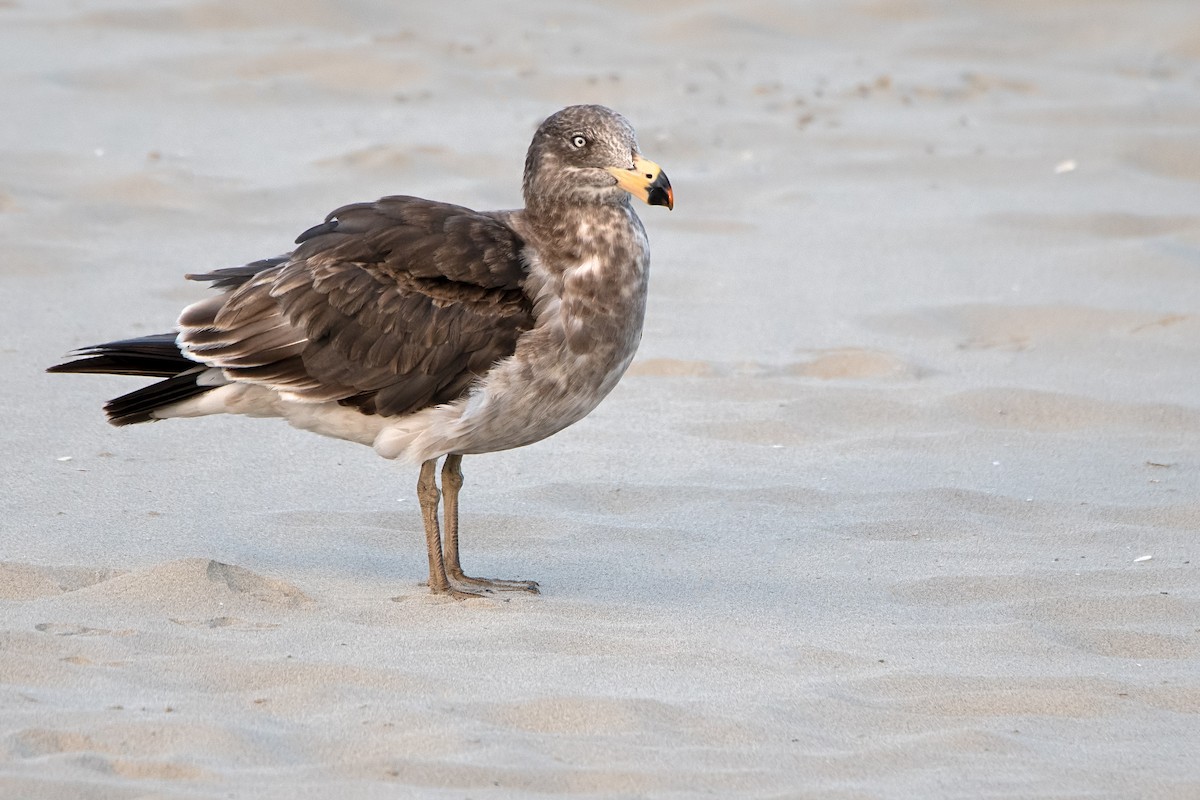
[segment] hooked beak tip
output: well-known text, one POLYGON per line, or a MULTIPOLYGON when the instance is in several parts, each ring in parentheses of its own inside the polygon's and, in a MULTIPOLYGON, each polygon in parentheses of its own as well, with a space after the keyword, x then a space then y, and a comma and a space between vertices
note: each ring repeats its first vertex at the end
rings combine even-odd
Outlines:
POLYGON ((673 210, 674 200, 672 187, 664 172, 660 172, 648 188, 647 201, 648 205, 655 205, 666 206, 669 210, 673 210))

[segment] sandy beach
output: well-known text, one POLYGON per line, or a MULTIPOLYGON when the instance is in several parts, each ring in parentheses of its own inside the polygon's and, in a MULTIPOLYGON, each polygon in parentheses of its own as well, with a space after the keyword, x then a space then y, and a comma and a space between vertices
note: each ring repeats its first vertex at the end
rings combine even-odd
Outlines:
POLYGON ((1200 4, 1172 0, 749 2, 426 3, 192 0, 0 0, 0 448, 0 799, 129 800, 136 798, 1010 798, 1191 800, 1200 794, 1200 4), (622 111, 675 185, 676 209, 640 208, 654 251, 648 320, 639 356, 616 391, 585 421, 535 446, 464 460, 463 541, 468 570, 540 581, 544 594, 457 602, 429 595, 415 469, 269 419, 201 418, 114 429, 103 421, 102 402, 137 387, 136 379, 44 374, 73 347, 170 329, 179 310, 209 290, 181 276, 286 252, 295 236, 342 204, 407 193, 485 209, 518 207, 524 151, 539 120, 565 105, 594 102, 622 111))

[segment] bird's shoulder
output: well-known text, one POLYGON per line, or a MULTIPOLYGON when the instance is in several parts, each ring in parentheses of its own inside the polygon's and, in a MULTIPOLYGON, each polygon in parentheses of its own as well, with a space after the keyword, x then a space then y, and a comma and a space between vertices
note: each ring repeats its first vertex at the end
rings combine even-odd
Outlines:
POLYGON ((384 197, 373 202, 348 204, 332 211, 322 223, 305 231, 296 240, 297 247, 290 256, 291 263, 303 263, 318 269, 332 264, 369 266, 376 271, 419 279, 446 280, 485 288, 517 289, 527 273, 521 254, 525 242, 502 212, 480 212, 453 204, 400 195, 384 197))

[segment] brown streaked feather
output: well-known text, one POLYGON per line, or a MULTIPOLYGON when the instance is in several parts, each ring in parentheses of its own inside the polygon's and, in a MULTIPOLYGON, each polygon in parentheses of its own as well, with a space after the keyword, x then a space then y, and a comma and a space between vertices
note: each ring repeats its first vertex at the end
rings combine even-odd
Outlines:
POLYGON ((278 266, 287 261, 290 255, 284 255, 256 261, 237 267, 219 269, 204 273, 194 273, 185 275, 186 279, 197 281, 211 281, 212 288, 230 289, 238 287, 260 272, 278 266))
POLYGON ((313 402, 334 400, 369 413, 399 415, 456 399, 493 364, 513 353, 519 335, 533 326, 532 302, 521 289, 526 273, 520 236, 497 218, 453 205, 400 196, 342 207, 298 238, 298 248, 289 256, 192 277, 211 280, 228 291, 214 301, 195 304, 181 317, 181 343, 196 360, 223 368, 231 379, 262 383, 313 402))

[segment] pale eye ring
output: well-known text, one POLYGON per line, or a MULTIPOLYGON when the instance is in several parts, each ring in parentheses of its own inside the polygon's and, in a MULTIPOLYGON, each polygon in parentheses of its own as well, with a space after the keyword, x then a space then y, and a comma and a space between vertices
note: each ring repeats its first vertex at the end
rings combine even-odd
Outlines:
POLYGON ((580 149, 588 145, 588 140, 583 134, 574 134, 570 140, 573 148, 580 149))

